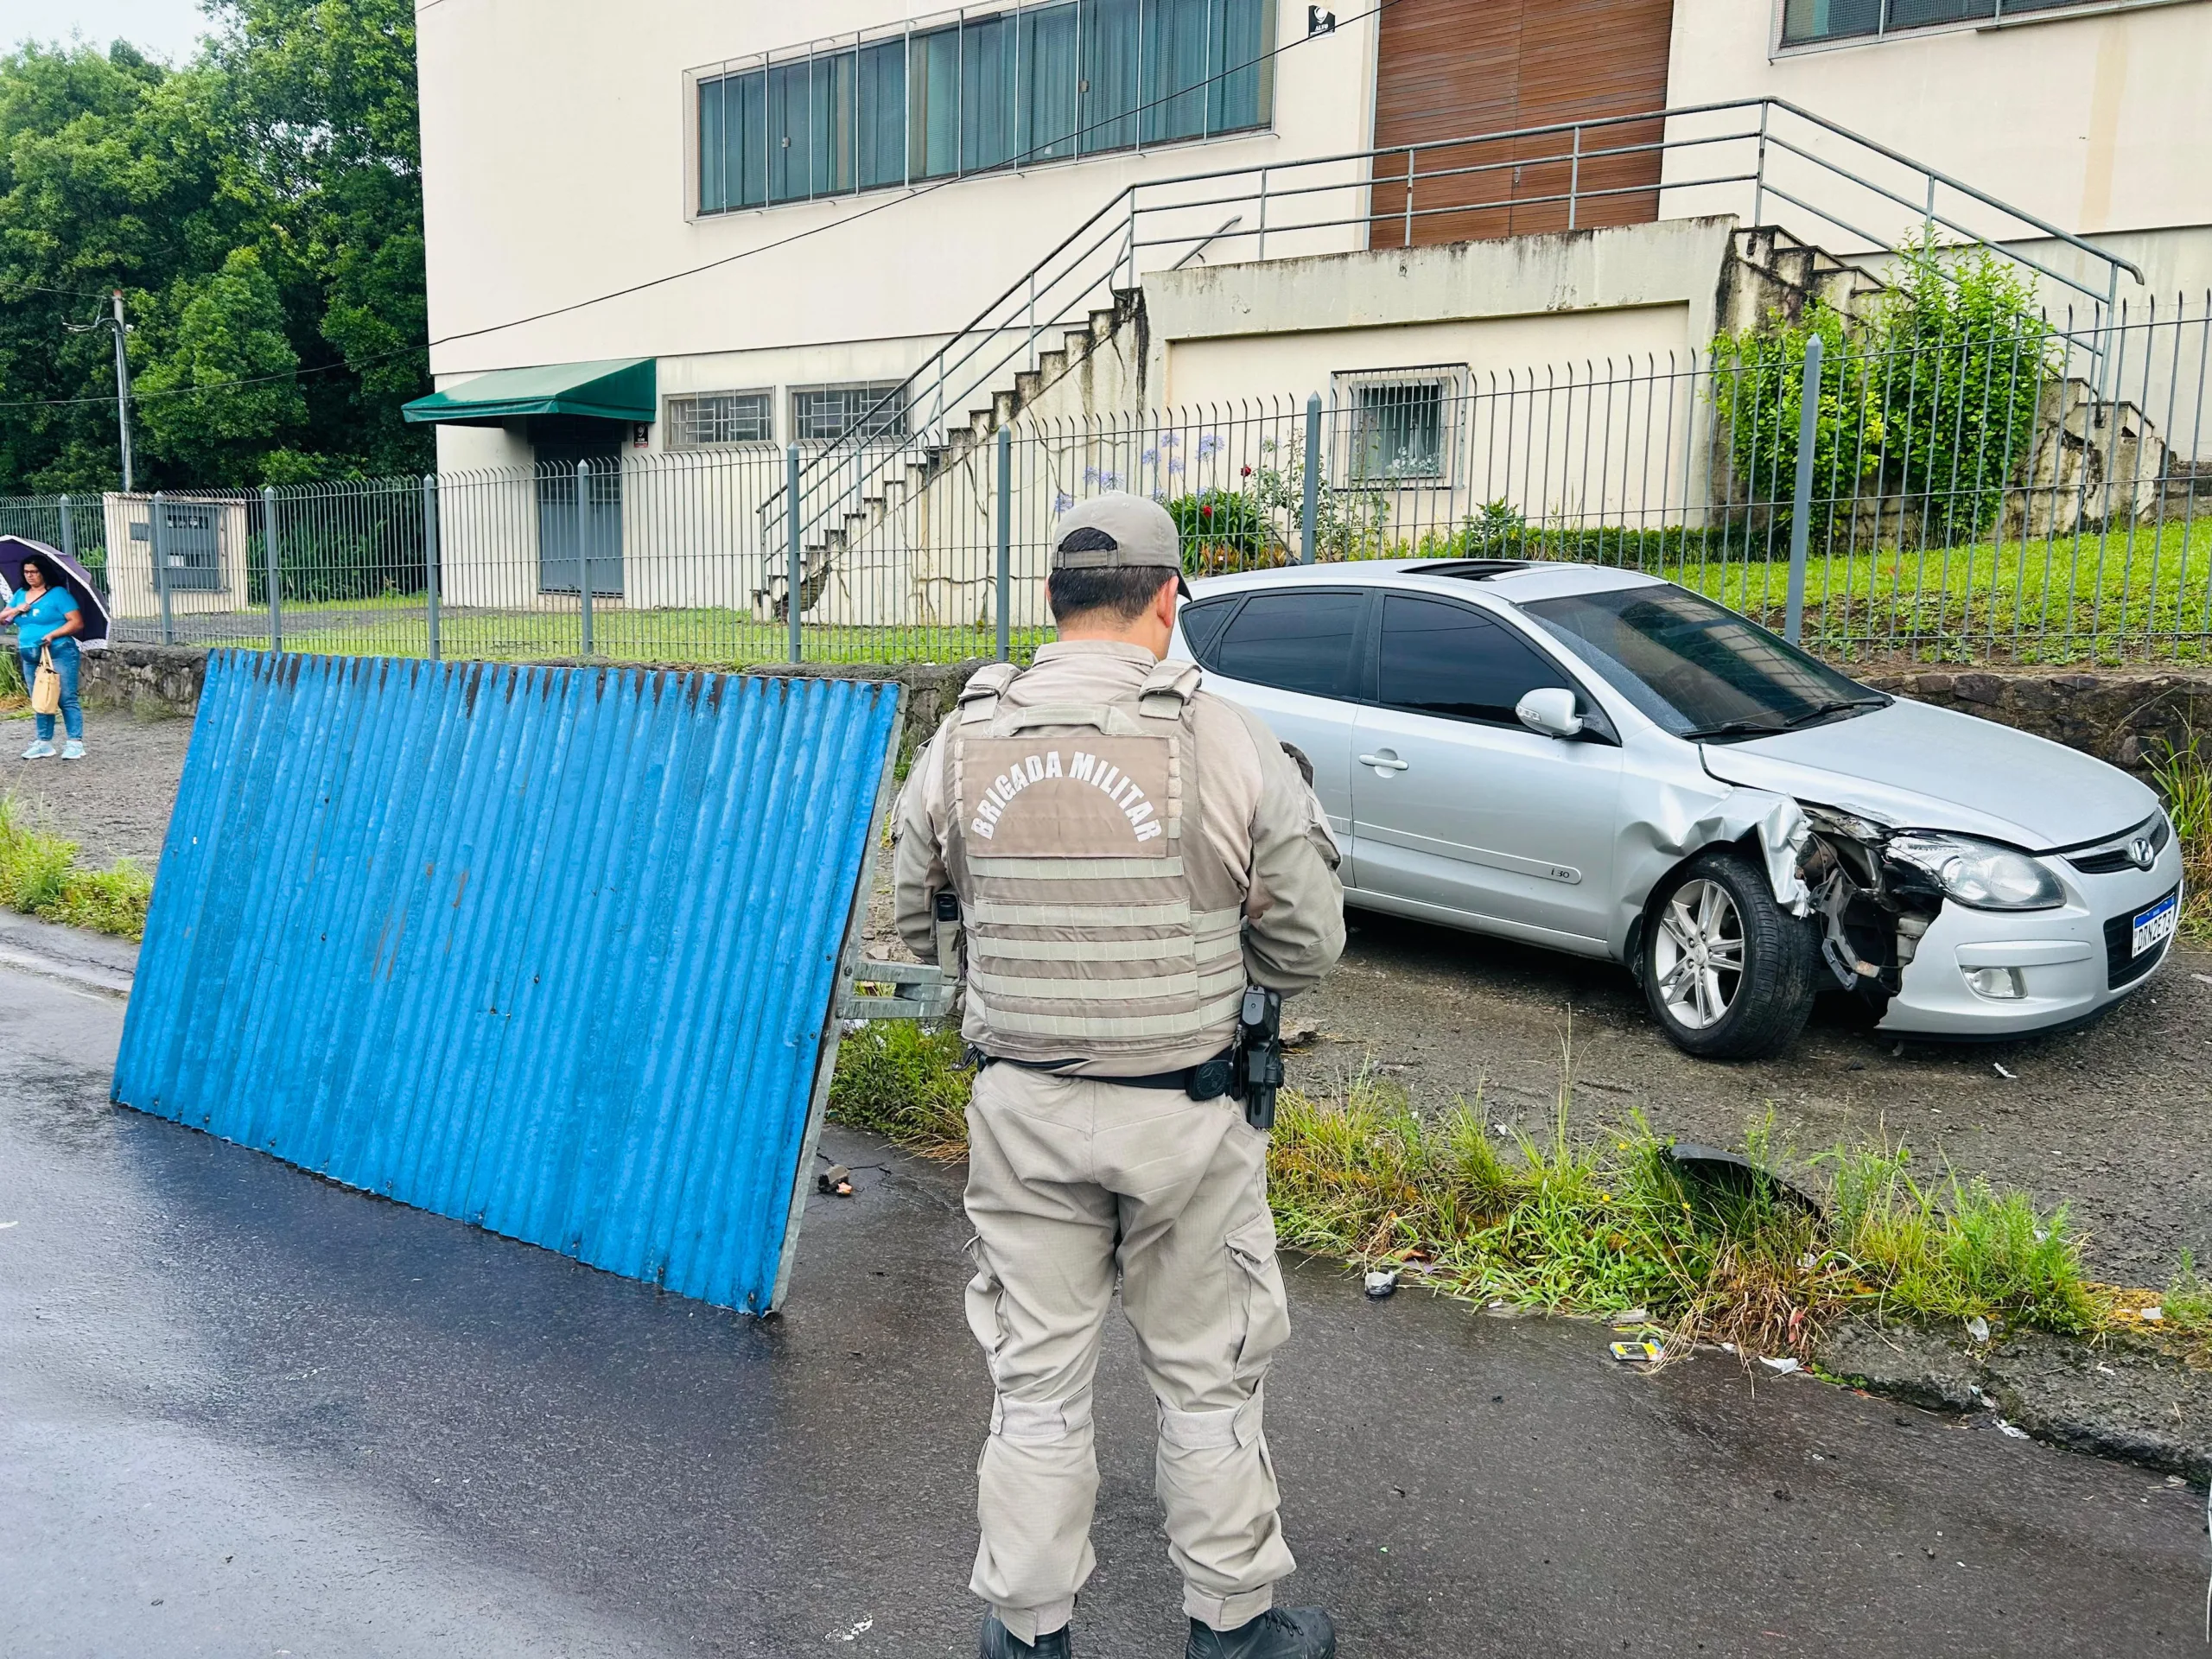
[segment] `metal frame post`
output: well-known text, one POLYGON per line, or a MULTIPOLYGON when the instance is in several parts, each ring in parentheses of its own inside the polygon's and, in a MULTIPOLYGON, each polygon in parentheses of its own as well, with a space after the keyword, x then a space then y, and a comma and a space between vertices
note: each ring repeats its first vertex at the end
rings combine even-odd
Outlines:
POLYGON ((1800 643, 1809 543, 1809 525, 1819 403, 1822 378, 1822 340, 1816 333, 1808 338, 1801 391, 1801 405, 1794 488, 1784 639, 1792 645, 1800 643))
POLYGON ((149 544, 155 573, 155 584, 159 600, 162 643, 166 645, 175 644, 175 634, 172 603, 168 582, 165 529, 165 494, 157 490, 150 499, 149 544))
POLYGON ((72 515, 72 505, 68 495, 65 493, 58 499, 59 514, 60 550, 71 561, 75 561, 75 541, 72 515))
POLYGON ((124 319, 124 296, 119 289, 111 293, 112 327, 114 340, 120 466, 124 494, 134 493, 134 461, 129 416, 131 387, 127 357, 127 335, 130 328, 124 319))
POLYGON ((1751 219, 1753 227, 1763 226, 1764 171, 1767 153, 1768 128, 1771 105, 1770 101, 1763 99, 1761 103, 1755 165, 1754 194, 1751 219))
POLYGON ((1001 425, 997 435, 997 514, 995 584, 996 660, 1010 661, 1011 559, 1012 533, 1012 434, 1009 427, 1001 425))
POLYGON ((432 662, 441 661, 440 555, 437 481, 435 474, 426 474, 422 480, 423 534, 425 579, 428 656, 432 662))
POLYGON ((791 442, 786 450, 787 542, 788 569, 786 603, 789 658, 794 664, 802 661, 801 603, 804 582, 804 561, 801 543, 802 521, 799 491, 801 454, 798 442, 791 442))
POLYGON ((595 655, 593 583, 589 573, 589 542, 594 517, 590 494, 590 470, 588 459, 581 459, 577 464, 576 487, 577 496, 575 518, 579 581, 581 655, 588 659, 595 655))
POLYGON ((264 559, 270 620, 271 652, 283 652, 281 584, 281 558, 279 550, 276 496, 273 486, 264 486, 263 490, 264 559))
POLYGON ((1567 206, 1568 213, 1567 228, 1571 232, 1577 228, 1577 200, 1579 191, 1581 126, 1578 124, 1572 129, 1572 150, 1570 169, 1570 184, 1567 206))
POLYGON ((1320 464, 1321 401, 1318 393, 1312 393, 1306 403, 1303 474, 1303 493, 1301 512, 1301 563, 1309 565, 1316 562, 1317 553, 1319 491, 1320 464))

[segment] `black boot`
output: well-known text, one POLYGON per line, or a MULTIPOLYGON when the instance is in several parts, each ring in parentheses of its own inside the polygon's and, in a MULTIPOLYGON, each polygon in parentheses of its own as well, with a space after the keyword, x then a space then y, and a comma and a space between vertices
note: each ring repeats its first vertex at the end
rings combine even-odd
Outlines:
POLYGON ((1229 1631, 1216 1630, 1192 1618, 1185 1659, 1334 1659, 1337 1650, 1333 1625, 1321 1608, 1273 1608, 1246 1624, 1229 1631))
POLYGON ((1067 1627, 1040 1635, 1033 1645, 1022 1643, 1010 1633, 995 1613, 987 1614, 982 1630, 979 1646, 980 1659, 1070 1659, 1072 1652, 1067 1627))

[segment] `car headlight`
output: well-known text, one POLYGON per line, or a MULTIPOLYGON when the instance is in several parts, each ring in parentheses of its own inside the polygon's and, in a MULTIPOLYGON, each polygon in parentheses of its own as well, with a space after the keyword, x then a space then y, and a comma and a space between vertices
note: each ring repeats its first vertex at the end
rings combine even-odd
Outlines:
POLYGON ((2024 911, 2055 907, 2065 903, 2065 893, 2059 881, 2038 861, 2015 849, 1965 836, 1929 834, 1904 834, 1891 836, 1884 847, 1887 855, 1910 864, 1932 876, 1948 896, 1969 907, 2000 911, 2024 911))

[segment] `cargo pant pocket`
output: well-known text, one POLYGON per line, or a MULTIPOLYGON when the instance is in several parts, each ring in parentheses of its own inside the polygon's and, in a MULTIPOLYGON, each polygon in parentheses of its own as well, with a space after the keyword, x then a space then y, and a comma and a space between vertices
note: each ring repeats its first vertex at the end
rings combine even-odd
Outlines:
POLYGON ((1230 1230, 1225 1243, 1232 1264, 1232 1299, 1238 1303, 1233 1374, 1241 1389, 1248 1393, 1257 1388, 1274 1354, 1287 1338, 1289 1330, 1286 1296, 1281 1275, 1271 1216, 1264 1210, 1230 1230))

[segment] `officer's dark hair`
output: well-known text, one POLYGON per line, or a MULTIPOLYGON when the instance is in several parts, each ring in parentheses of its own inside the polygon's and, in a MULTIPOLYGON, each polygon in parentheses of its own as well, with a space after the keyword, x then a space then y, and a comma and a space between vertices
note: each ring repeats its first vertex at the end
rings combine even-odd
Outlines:
MULTIPOLYGON (((1072 569, 1052 571, 1048 579, 1048 598, 1056 625, 1065 625, 1071 620, 1096 612, 1109 612, 1120 625, 1133 622, 1147 610, 1161 588, 1177 574, 1167 567, 1140 566, 1097 569, 1072 569)), ((1088 525, 1071 531, 1059 544, 1064 551, 1112 550, 1117 544, 1109 534, 1088 525)))

